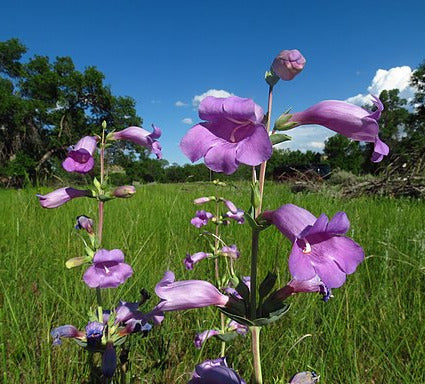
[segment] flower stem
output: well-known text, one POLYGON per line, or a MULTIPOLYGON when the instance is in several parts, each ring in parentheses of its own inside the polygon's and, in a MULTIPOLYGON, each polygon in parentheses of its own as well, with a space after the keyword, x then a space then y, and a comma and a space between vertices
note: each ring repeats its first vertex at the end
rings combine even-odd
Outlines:
POLYGON ((250 287, 250 316, 251 320, 255 320, 257 313, 257 264, 258 260, 259 240, 259 231, 253 228, 252 233, 251 261, 250 287))
POLYGON ((261 384, 263 383, 262 374, 261 364, 260 347, 260 335, 261 327, 256 326, 252 326, 251 328, 250 326, 252 341, 253 366, 254 370, 254 384, 261 384))
MULTIPOLYGON (((267 161, 265 161, 261 164, 260 168, 259 181, 260 199, 260 203, 256 211, 256 217, 261 213, 262 207, 263 194, 264 190, 265 176, 266 171, 267 161)), ((269 86, 268 101, 268 108, 267 117, 266 130, 268 134, 270 130, 271 120, 272 105, 273 99, 273 86, 271 85, 269 86)))

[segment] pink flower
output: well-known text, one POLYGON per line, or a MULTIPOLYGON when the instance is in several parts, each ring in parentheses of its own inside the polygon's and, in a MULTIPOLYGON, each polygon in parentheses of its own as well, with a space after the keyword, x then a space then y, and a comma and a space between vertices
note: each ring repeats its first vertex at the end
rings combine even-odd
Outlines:
POLYGON ((67 157, 62 164, 63 168, 68 172, 87 173, 93 169, 94 163, 93 155, 97 146, 98 136, 86 136, 79 140, 78 142, 69 152, 67 157))
POLYGON ((92 197, 92 192, 88 190, 80 190, 69 187, 64 187, 66 188, 61 188, 44 195, 37 194, 40 204, 44 208, 55 208, 60 206, 64 204, 74 198, 83 197, 92 197))
POLYGON ((84 274, 83 279, 88 286, 92 288, 114 288, 122 284, 133 274, 133 270, 129 265, 124 263, 124 255, 122 251, 118 249, 114 249, 109 251, 104 249, 100 249, 95 254, 93 258, 93 265, 88 268, 84 274))
POLYGON ((155 288, 155 292, 161 301, 156 307, 157 310, 162 311, 171 311, 205 307, 211 305, 223 307, 228 303, 229 297, 220 293, 217 288, 207 281, 199 280, 188 280, 175 282, 175 276, 173 272, 167 271, 164 276, 155 288))
POLYGON ((127 140, 147 148, 151 151, 156 155, 158 159, 162 159, 161 147, 160 143, 156 140, 161 136, 162 133, 160 128, 152 124, 153 132, 151 133, 140 127, 135 126, 131 126, 123 130, 109 134, 107 139, 114 140, 127 140))
POLYGON ((278 75, 280 79, 285 80, 291 80, 299 73, 303 70, 306 60, 299 51, 295 49, 295 50, 282 50, 274 60, 272 64, 272 69, 275 74, 278 75))

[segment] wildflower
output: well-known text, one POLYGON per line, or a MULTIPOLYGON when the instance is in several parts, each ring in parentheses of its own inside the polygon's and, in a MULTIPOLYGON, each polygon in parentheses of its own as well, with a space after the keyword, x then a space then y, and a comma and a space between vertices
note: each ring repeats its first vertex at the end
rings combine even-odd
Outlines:
POLYGON ((182 139, 180 146, 184 154, 193 162, 203 157, 207 167, 213 171, 231 174, 235 172, 240 163, 255 166, 270 158, 272 154, 272 145, 263 123, 263 109, 252 100, 235 96, 224 98, 217 98, 210 96, 202 100, 199 107, 199 117, 206 121, 193 126, 182 139))
POLYGON ((117 358, 115 348, 113 343, 109 341, 106 345, 106 349, 104 351, 102 355, 102 372, 105 378, 110 378, 114 375, 116 368, 117 362, 117 358))
POLYGON ((97 146, 98 136, 85 136, 74 146, 71 149, 68 153, 67 157, 62 164, 63 168, 68 172, 87 173, 93 169, 94 163, 93 155, 97 146))
POLYGON ((273 294, 271 299, 275 299, 280 301, 284 301, 287 298, 297 293, 302 293, 316 292, 320 293, 323 297, 323 301, 328 301, 331 296, 331 291, 316 274, 312 279, 306 280, 301 280, 293 279, 284 287, 280 289, 273 294))
POLYGON ((280 79, 285 80, 291 80, 299 73, 303 70, 306 60, 299 51, 295 49, 295 50, 282 50, 274 60, 272 64, 272 69, 275 74, 278 75, 280 79))
POLYGON ((293 376, 289 384, 314 384, 319 382, 319 378, 321 378, 313 371, 307 371, 305 372, 300 372, 293 376))
POLYGON ((373 103, 378 109, 373 112, 368 111, 358 106, 338 100, 326 100, 314 105, 302 112, 294 113, 288 121, 297 123, 297 125, 316 124, 324 126, 351 139, 358 141, 362 141, 374 143, 374 150, 371 160, 374 162, 380 162, 389 152, 389 148, 385 143, 380 140, 378 135, 379 131, 378 121, 384 108, 382 103, 377 96, 373 96, 373 103))
POLYGON ((127 198, 131 197, 136 193, 136 189, 134 186, 130 186, 126 185, 127 186, 122 186, 115 188, 113 192, 112 191, 113 196, 120 198, 127 198))
POLYGON ((229 297, 220 293, 217 288, 207 281, 199 280, 188 280, 175 282, 175 276, 173 272, 167 271, 159 283, 155 286, 155 292, 161 300, 156 309, 160 311, 168 311, 183 310, 204 307, 212 305, 223 307, 228 303, 229 297))
POLYGON ((217 335, 221 333, 220 332, 216 330, 206 330, 202 332, 196 334, 194 341, 195 348, 200 349, 205 342, 207 340, 212 337, 217 335))
POLYGON ((211 360, 207 360, 200 364, 196 366, 193 375, 192 379, 187 384, 247 384, 244 380, 240 378, 234 370, 228 367, 225 357, 222 357, 217 359, 211 360))
POLYGON ((92 197, 92 192, 88 190, 80 190, 69 187, 64 188, 60 188, 45 195, 37 194, 40 204, 44 208, 55 208, 60 206, 64 204, 74 198, 83 197, 92 197))
POLYGON ((244 215, 245 212, 243 210, 239 209, 238 208, 236 213, 231 213, 233 212, 229 211, 224 215, 224 218, 228 218, 234 220, 239 224, 243 224, 245 222, 244 215))
POLYGON ((222 255, 226 256, 233 259, 236 259, 240 257, 240 253, 235 244, 231 245, 222 247, 221 251, 220 251, 222 255))
POLYGON ((71 325, 65 325, 55 328, 51 331, 51 335, 53 338, 53 345, 61 345, 61 338, 70 338, 81 339, 85 338, 85 333, 81 331, 78 330, 75 326, 71 325))
POLYGON ((94 233, 93 226, 93 220, 90 218, 84 215, 79 215, 81 216, 77 216, 76 221, 75 229, 80 230, 80 229, 84 229, 87 233, 92 234, 94 233))
POLYGON ((158 159, 162 159, 161 147, 160 143, 156 140, 161 136, 162 133, 160 128, 152 124, 153 130, 152 134, 144 129, 136 126, 131 126, 123 130, 116 132, 110 133, 107 138, 109 140, 127 140, 147 148, 155 154, 158 159))
POLYGON ((199 210, 197 211, 196 212, 195 217, 191 219, 191 224, 198 228, 199 228, 208 224, 209 220, 211 220, 213 218, 213 214, 204 210, 199 210))
POLYGON ((210 256, 212 256, 212 254, 203 252, 199 252, 192 254, 192 255, 188 253, 186 254, 186 258, 184 259, 184 263, 186 267, 188 270, 192 270, 195 264, 201 260, 210 256))
POLYGON ((104 328, 104 324, 96 321, 92 321, 94 322, 89 322, 86 327, 86 332, 87 344, 91 346, 95 346, 101 343, 101 339, 103 335, 104 328))
POLYGON ((92 288, 114 288, 122 284, 133 274, 133 270, 129 265, 124 263, 124 255, 122 251, 118 249, 114 249, 109 251, 104 249, 100 249, 95 254, 93 258, 93 265, 88 268, 84 274, 83 279, 88 286, 92 288))
POLYGON ((345 212, 338 212, 330 221, 323 213, 318 219, 308 211, 293 204, 287 204, 274 211, 267 211, 263 213, 263 217, 275 225, 293 244, 289 260, 289 269, 293 277, 297 280, 311 280, 317 275, 328 288, 338 288, 345 282, 347 274, 353 274, 357 267, 364 259, 363 249, 351 239, 343 235, 348 231, 350 224, 345 212))
POLYGON ((209 202, 216 199, 214 198, 216 197, 212 196, 210 197, 201 197, 194 200, 193 203, 199 205, 209 202))

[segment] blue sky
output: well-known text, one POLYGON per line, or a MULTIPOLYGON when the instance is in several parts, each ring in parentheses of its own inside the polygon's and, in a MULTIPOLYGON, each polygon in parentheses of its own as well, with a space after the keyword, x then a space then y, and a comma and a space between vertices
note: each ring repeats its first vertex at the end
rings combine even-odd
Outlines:
MULTIPOLYGON (((265 109, 267 101, 267 87, 263 79, 264 73, 277 53, 284 49, 299 49, 308 61, 304 71, 291 82, 280 82, 275 88, 273 119, 290 106, 296 112, 324 99, 338 99, 361 103, 369 92, 378 92, 383 89, 399 87, 407 98, 412 92, 407 83, 409 73, 425 59, 425 31, 423 27, 425 8, 424 0, 400 1, 296 1, 272 0, 266 2, 221 0, 208 1, 76 0, 42 0, 38 1, 18 0, 4 2, 0 14, 0 40, 18 37, 27 46, 29 55, 71 56, 80 71, 92 64, 106 75, 106 83, 110 84, 115 95, 131 96, 136 100, 138 113, 143 117, 146 130, 154 123, 163 129, 162 143, 164 156, 169 162, 188 162, 177 145, 189 127, 189 121, 198 122, 194 98, 212 89, 221 90, 243 97, 251 97, 265 109)), ((319 150, 325 138, 331 136, 332 132, 316 127, 303 127, 293 133, 292 148, 319 150)))

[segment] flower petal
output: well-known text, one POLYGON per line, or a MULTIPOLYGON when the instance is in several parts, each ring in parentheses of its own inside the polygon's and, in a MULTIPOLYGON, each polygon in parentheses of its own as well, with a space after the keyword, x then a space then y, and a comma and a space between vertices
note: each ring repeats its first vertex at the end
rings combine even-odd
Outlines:
POLYGON ((207 152, 205 156, 205 163, 207 167, 216 172, 222 172, 227 174, 231 174, 235 172, 238 166, 238 163, 236 159, 236 153, 237 143, 228 143, 223 140, 222 142, 210 148, 207 152))
POLYGON ((263 125, 257 125, 254 129, 253 133, 249 136, 237 143, 236 158, 239 162, 249 165, 255 166, 260 164, 270 158, 273 152, 272 145, 269 138, 268 134, 263 125))
POLYGON ((204 157, 208 150, 220 140, 202 124, 197 124, 190 129, 183 138, 180 143, 180 147, 183 153, 193 162, 197 161, 202 157, 204 157))
POLYGON ((295 242, 293 245, 289 258, 288 263, 290 272, 293 277, 298 280, 309 280, 313 278, 316 274, 316 272, 309 257, 303 253, 302 248, 295 242))

